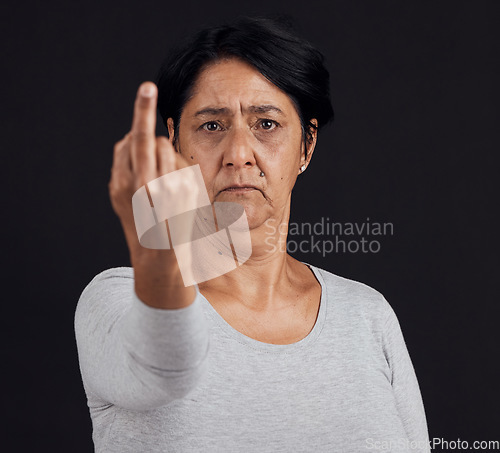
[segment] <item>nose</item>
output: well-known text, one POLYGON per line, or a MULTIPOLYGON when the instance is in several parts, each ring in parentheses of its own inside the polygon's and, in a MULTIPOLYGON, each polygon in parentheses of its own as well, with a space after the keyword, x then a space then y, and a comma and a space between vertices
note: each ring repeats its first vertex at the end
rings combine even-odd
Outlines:
POLYGON ((252 144, 254 138, 248 127, 242 126, 236 126, 231 129, 231 132, 227 135, 223 159, 223 167, 234 167, 234 169, 252 168, 256 163, 254 151, 252 144))

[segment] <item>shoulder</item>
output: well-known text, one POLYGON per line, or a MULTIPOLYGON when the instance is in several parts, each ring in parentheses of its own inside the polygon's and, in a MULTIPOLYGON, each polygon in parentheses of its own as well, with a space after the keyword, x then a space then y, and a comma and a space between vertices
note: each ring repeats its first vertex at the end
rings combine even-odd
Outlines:
POLYGON ((318 278, 326 294, 326 302, 329 307, 333 308, 338 312, 342 312, 346 315, 357 317, 361 317, 368 320, 384 323, 387 318, 394 314, 393 310, 387 300, 379 291, 368 285, 358 281, 340 276, 324 269, 309 265, 318 278))
POLYGON ((131 300, 134 286, 134 273, 132 268, 128 267, 117 267, 108 269, 97 274, 88 284, 82 292, 76 308, 75 321, 77 322, 79 318, 85 318, 92 312, 101 312, 110 309, 117 309, 121 306, 126 307, 131 300))
POLYGON ((93 294, 100 294, 118 292, 132 288, 134 283, 134 270, 130 267, 118 267, 116 268, 111 268, 103 271, 96 275, 85 288, 82 293, 80 300, 87 298, 93 294))
POLYGON ((117 281, 122 280, 133 280, 134 274, 133 268, 129 267, 117 267, 105 270, 96 275, 90 282, 87 286, 84 291, 88 288, 100 283, 106 280, 113 280, 117 281))

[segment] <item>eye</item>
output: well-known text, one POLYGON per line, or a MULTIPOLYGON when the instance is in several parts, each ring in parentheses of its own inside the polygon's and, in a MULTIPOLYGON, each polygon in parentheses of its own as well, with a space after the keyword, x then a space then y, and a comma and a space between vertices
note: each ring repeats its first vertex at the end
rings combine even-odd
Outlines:
POLYGON ((216 121, 210 121, 205 123, 200 127, 203 129, 209 132, 215 132, 219 130, 220 126, 216 121))
POLYGON ((275 121, 267 119, 263 119, 259 121, 261 128, 265 130, 272 130, 278 126, 278 125, 275 121))

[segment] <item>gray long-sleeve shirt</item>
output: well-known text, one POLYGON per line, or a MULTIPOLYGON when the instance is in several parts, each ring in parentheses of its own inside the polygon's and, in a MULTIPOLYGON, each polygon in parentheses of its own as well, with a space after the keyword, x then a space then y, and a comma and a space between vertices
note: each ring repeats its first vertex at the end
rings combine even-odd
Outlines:
POLYGON ((96 276, 83 292, 76 311, 75 326, 81 371, 93 425, 93 438, 97 452, 137 453, 148 452, 311 452, 359 453, 363 451, 430 452, 424 408, 416 376, 395 314, 381 294, 367 286, 309 265, 323 288, 317 320, 312 330, 302 341, 286 345, 267 344, 247 337, 230 326, 198 291, 194 302, 186 308, 167 310, 151 308, 138 299, 134 291, 132 268, 110 269, 96 276))

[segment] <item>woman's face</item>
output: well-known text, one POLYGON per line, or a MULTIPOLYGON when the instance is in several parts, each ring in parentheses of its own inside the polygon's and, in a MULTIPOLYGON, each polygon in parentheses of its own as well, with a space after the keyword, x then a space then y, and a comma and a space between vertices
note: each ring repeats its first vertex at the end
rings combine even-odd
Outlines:
MULTIPOLYGON (((288 218, 291 192, 301 167, 305 162, 300 119, 290 98, 249 64, 236 59, 218 61, 208 66, 200 75, 193 88, 193 95, 184 106, 180 120, 176 148, 191 164, 199 164, 211 202, 237 202, 244 205, 250 229, 257 228, 270 218, 280 222, 288 218), (262 170, 264 177, 259 176, 262 170)), ((312 155, 315 139, 308 147, 308 159, 312 155)), ((169 133, 173 136, 172 124, 169 120, 169 133)))

